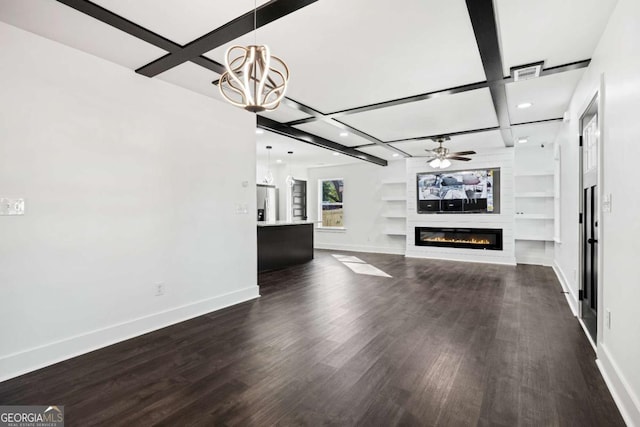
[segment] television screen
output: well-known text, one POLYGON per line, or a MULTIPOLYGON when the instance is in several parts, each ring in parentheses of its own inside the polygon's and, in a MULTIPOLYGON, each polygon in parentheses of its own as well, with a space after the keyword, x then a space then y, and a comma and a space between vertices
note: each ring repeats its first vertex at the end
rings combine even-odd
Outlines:
POLYGON ((460 171, 417 173, 417 207, 418 213, 499 213, 499 184, 500 168, 460 171))

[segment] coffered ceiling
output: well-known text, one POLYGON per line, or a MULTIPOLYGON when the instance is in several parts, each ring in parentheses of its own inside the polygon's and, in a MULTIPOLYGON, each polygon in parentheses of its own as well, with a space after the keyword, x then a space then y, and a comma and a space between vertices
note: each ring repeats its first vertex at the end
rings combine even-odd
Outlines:
POLYGON ((116 63, 148 77, 160 79, 216 99, 221 99, 214 84, 220 76, 226 48, 233 44, 269 44, 272 53, 284 59, 292 71, 287 97, 278 110, 262 114, 257 126, 321 147, 344 152, 347 157, 382 164, 399 156, 422 156, 431 143, 429 136, 451 135, 450 149, 457 150, 513 146, 515 140, 527 131, 546 141, 553 140, 559 122, 605 26, 616 0, 542 0, 534 2, 515 0, 405 0, 400 4, 383 0, 258 0, 257 33, 253 32, 254 0, 134 0, 0 0, 0 20, 116 63), (542 61, 542 76, 532 80, 513 82, 509 68, 542 61), (532 107, 518 110, 517 105, 528 101, 532 107))

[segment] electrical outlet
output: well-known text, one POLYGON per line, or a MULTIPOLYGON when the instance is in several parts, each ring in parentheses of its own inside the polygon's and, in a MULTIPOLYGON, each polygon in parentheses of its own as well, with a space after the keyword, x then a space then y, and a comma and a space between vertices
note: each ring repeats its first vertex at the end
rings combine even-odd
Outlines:
POLYGON ((154 295, 157 296, 162 296, 165 294, 166 288, 164 283, 156 283, 154 286, 154 295))
POLYGON ((606 319, 607 329, 611 329, 611 313, 609 309, 606 309, 606 319))

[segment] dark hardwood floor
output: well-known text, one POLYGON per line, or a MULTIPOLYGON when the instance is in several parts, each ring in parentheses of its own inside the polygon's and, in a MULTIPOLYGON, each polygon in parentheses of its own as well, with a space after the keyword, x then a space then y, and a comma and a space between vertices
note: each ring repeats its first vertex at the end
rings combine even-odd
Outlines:
POLYGON ((353 254, 390 274, 392 278, 357 275, 331 256, 332 252, 318 251, 314 262, 258 276, 263 297, 99 350, 0 384, 0 404, 64 404, 67 426, 225 425, 254 426, 282 425, 445 426, 623 426, 623 421, 594 362, 595 355, 576 319, 572 316, 552 269, 534 266, 503 266, 410 259, 393 255, 353 254))

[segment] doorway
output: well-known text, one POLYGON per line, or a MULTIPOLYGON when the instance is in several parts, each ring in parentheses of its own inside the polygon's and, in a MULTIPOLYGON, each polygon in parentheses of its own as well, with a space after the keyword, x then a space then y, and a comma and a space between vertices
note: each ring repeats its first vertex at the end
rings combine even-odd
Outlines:
POLYGON ((579 293, 580 305, 580 316, 585 327, 594 343, 597 343, 598 315, 598 257, 599 253, 598 240, 599 209, 598 196, 599 192, 598 181, 598 174, 600 162, 599 155, 600 136, 598 106, 598 94, 591 101, 580 119, 580 187, 581 191, 580 204, 580 289, 579 293))
POLYGON ((294 179, 292 187, 292 216, 293 220, 307 220, 307 208, 306 203, 307 181, 294 179))

